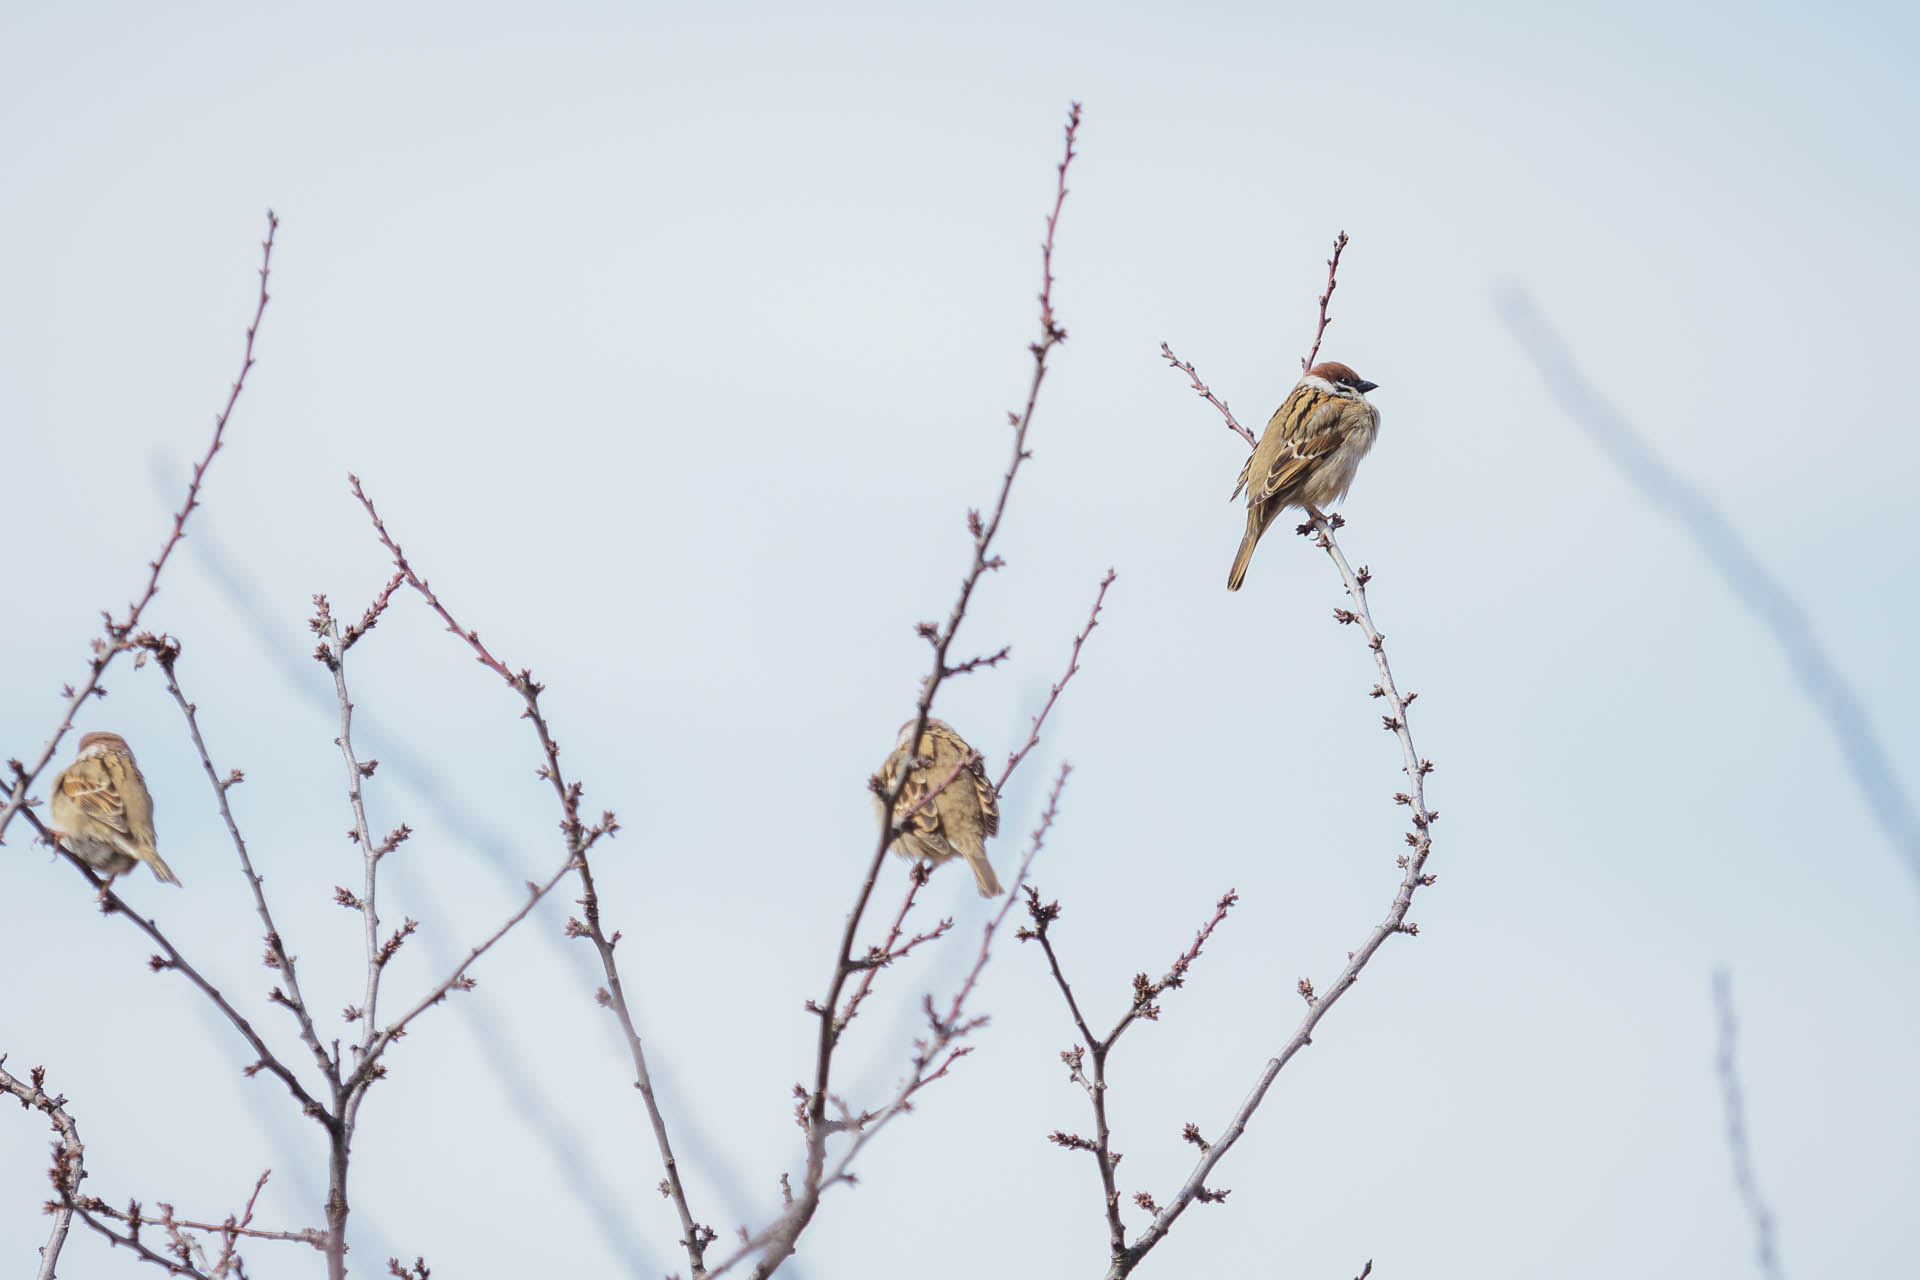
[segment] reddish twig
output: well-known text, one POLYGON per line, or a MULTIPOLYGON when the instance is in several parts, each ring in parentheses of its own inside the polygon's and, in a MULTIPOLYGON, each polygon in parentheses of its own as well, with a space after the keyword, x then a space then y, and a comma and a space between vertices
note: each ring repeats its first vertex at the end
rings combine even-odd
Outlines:
POLYGON ((104 913, 123 915, 163 950, 148 962, 153 971, 172 970, 184 975, 212 1003, 244 1039, 257 1058, 244 1072, 251 1077, 263 1070, 280 1079, 305 1114, 325 1125, 330 1122, 328 1112, 285 1063, 278 1058, 246 1019, 184 956, 150 919, 138 915, 110 884, 58 843, 31 809, 21 811, 43 841, 74 866, 97 892, 104 913))
POLYGON ((1086 624, 1072 642, 1068 667, 1061 679, 1052 685, 1047 699, 1038 714, 1033 717, 1029 739, 1016 751, 1011 753, 995 786, 996 795, 1002 792, 1015 769, 1030 751, 1038 745, 1042 725, 1068 683, 1079 670, 1078 659, 1083 646, 1096 626, 1107 590, 1116 579, 1116 571, 1110 568, 1100 583, 1086 624))
POLYGON ((1030 843, 1000 909, 984 927, 982 941, 973 966, 953 998, 943 1025, 950 1028, 960 1027, 965 1002, 977 983, 988 961, 990 945, 1029 879, 1032 864, 1043 847, 1045 838, 1057 816, 1059 800, 1073 766, 1063 761, 1035 830, 1031 834, 1030 843))
POLYGON ((1167 343, 1162 342, 1161 355, 1174 367, 1188 376, 1195 390, 1221 413, 1229 429, 1239 435, 1252 450, 1258 442, 1254 434, 1238 422, 1225 402, 1216 396, 1200 378, 1192 365, 1182 361, 1173 353, 1167 343))
POLYGON ((1416 891, 1435 880, 1423 870, 1431 850, 1431 828, 1440 815, 1425 804, 1424 781, 1434 766, 1417 754, 1408 724, 1408 708, 1415 695, 1399 693, 1384 650, 1384 639, 1371 618, 1365 589, 1372 576, 1366 569, 1352 570, 1332 534, 1342 522, 1338 515, 1314 520, 1302 530, 1319 534, 1315 543, 1328 552, 1344 582, 1353 607, 1335 613, 1340 622, 1361 627, 1380 678, 1370 694, 1385 701, 1389 714, 1383 717, 1383 727, 1394 734, 1401 748, 1408 789, 1395 795, 1395 801, 1409 808, 1413 830, 1405 836, 1410 852, 1398 858, 1404 873, 1386 917, 1371 931, 1324 993, 1315 993, 1312 984, 1303 980, 1299 988, 1308 1005, 1307 1013, 1277 1055, 1267 1063, 1255 1085, 1222 1134, 1204 1147, 1200 1160, 1174 1199, 1156 1213, 1151 1224, 1111 1265, 1108 1280, 1121 1280, 1153 1248, 1194 1200, 1215 1195, 1206 1188, 1205 1179, 1238 1139, 1282 1068, 1308 1043, 1320 1020, 1347 991, 1384 942, 1397 933, 1417 934, 1418 926, 1406 920, 1416 891))
POLYGON ((169 637, 144 634, 135 641, 154 654, 171 696, 180 708, 250 888, 257 914, 263 924, 266 966, 280 973, 285 989, 275 988, 269 999, 293 1012, 301 1038, 324 1076, 337 1077, 338 1063, 324 1048, 298 983, 294 957, 287 951, 265 896, 262 877, 254 870, 248 848, 231 809, 227 793, 245 777, 238 769, 223 778, 212 762, 197 719, 197 706, 187 700, 177 678, 176 666, 181 652, 179 643, 169 637))
POLYGON ((84 1165, 84 1147, 75 1121, 67 1111, 65 1097, 49 1095, 44 1088, 44 1068, 36 1066, 29 1071, 29 1081, 22 1081, 5 1070, 6 1054, 0 1052, 0 1091, 16 1097, 24 1108, 38 1109, 46 1116, 57 1137, 53 1150, 52 1183, 62 1198, 52 1208, 55 1224, 48 1242, 41 1250, 41 1262, 35 1280, 53 1280, 60 1254, 67 1239, 74 1210, 72 1195, 87 1175, 84 1165))
POLYGON ((263 1173, 256 1183, 243 1215, 218 1224, 177 1218, 171 1205, 161 1202, 159 1219, 145 1216, 136 1201, 123 1211, 79 1190, 87 1174, 84 1163, 85 1148, 65 1098, 46 1093, 44 1068, 33 1067, 26 1082, 4 1070, 5 1055, 0 1053, 0 1092, 15 1096, 23 1105, 44 1112, 58 1135, 49 1176, 57 1197, 46 1206, 56 1219, 55 1233, 42 1251, 39 1279, 51 1280, 74 1216, 114 1245, 128 1248, 140 1259, 163 1268, 170 1274, 203 1277, 209 1275, 192 1266, 199 1244, 182 1233, 187 1230, 221 1235, 225 1241, 220 1263, 211 1269, 211 1277, 226 1275, 235 1268, 234 1241, 240 1237, 324 1246, 324 1234, 316 1230, 274 1231, 251 1227, 252 1214, 267 1175, 263 1173), (148 1225, 164 1230, 173 1244, 168 1253, 158 1252, 140 1239, 141 1230, 148 1225), (124 1223, 129 1228, 123 1235, 108 1224, 124 1223))
MULTIPOLYGON (((1029 738, 1017 751, 1011 753, 995 786, 996 795, 1002 793, 1013 771, 1039 743, 1041 728, 1068 683, 1080 669, 1078 660, 1083 646, 1098 623, 1106 592, 1118 575, 1110 568, 1100 583, 1086 624, 1073 640, 1067 671, 1052 685, 1046 702, 1033 718, 1029 738)), ((871 987, 875 971, 919 943, 938 937, 952 922, 947 919, 940 928, 915 938, 897 953, 892 950, 924 879, 919 866, 885 943, 877 951, 888 959, 869 966, 838 1021, 842 1029, 851 1018, 871 987)), ((910 818, 954 782, 978 758, 970 754, 958 762, 941 781, 895 819, 893 827, 896 836, 910 818)), ((885 795, 884 781, 876 777, 873 781, 876 793, 885 795)))
MULTIPOLYGON (((543 883, 527 882, 528 898, 488 936, 472 948, 447 977, 421 997, 400 1017, 378 1033, 367 1050, 367 1061, 372 1062, 395 1040, 404 1035, 409 1025, 428 1009, 442 1001, 454 990, 472 990, 475 984, 465 973, 474 963, 531 913, 555 888, 567 872, 579 870, 579 862, 570 858, 543 883)), ((373 1074, 363 1065, 360 1074, 373 1074)))
POLYGON ((879 969, 904 955, 915 946, 943 935, 952 927, 952 917, 944 918, 934 930, 911 939, 907 945, 896 951, 895 947, 904 931, 904 923, 916 901, 918 893, 930 877, 931 865, 923 862, 916 864, 910 874, 908 889, 883 942, 870 950, 862 976, 837 1018, 841 1030, 853 1020, 870 990, 879 969))
MULTIPOLYGON (((239 1267, 239 1260, 236 1249, 238 1237, 254 1234, 251 1225, 259 1197, 269 1178, 271 1170, 263 1170, 256 1182, 242 1212, 237 1219, 231 1216, 221 1225, 222 1249, 220 1257, 214 1268, 215 1275, 225 1275, 239 1267)), ((323 1243, 316 1241, 322 1247, 323 1243)))
POLYGON ((184 534, 186 522, 197 506, 206 471, 223 444, 224 432, 254 362, 253 346, 267 304, 271 258, 278 222, 276 214, 268 210, 268 230, 259 271, 260 283, 255 313, 246 331, 242 365, 216 421, 209 447, 193 469, 184 505, 174 514, 171 528, 158 556, 150 564, 150 575, 140 596, 130 604, 124 620, 118 621, 103 610, 105 638, 94 642, 94 655, 80 688, 63 690, 67 703, 64 714, 31 769, 10 760, 13 778, 10 792, 0 810, 0 841, 16 813, 27 804, 27 791, 49 764, 82 703, 90 696, 105 694, 99 680, 116 656, 127 649, 144 611, 157 593, 161 573, 184 534))
MULTIPOLYGON (((1306 1016, 1265 1069, 1221 1136, 1207 1143, 1191 1125, 1186 1137, 1202 1150, 1200 1159, 1174 1199, 1163 1207, 1154 1205, 1152 1223, 1131 1245, 1116 1249, 1107 1277, 1114 1280, 1127 1276, 1194 1200, 1216 1200, 1221 1193, 1206 1188, 1205 1180, 1240 1136, 1280 1071, 1308 1043, 1320 1020, 1349 988, 1386 939, 1397 933, 1417 934, 1417 926, 1406 919, 1415 893, 1435 879, 1423 870, 1431 850, 1431 829, 1439 814, 1426 806, 1423 782, 1434 766, 1417 754, 1408 725, 1408 709, 1416 695, 1399 693, 1385 654, 1384 639, 1371 618, 1365 589, 1372 576, 1364 566, 1356 572, 1347 561, 1333 534, 1345 521, 1313 511, 1311 520, 1299 528, 1328 553, 1341 577, 1353 607, 1334 611, 1338 622, 1360 626, 1381 678, 1370 693, 1388 703, 1382 726, 1397 736, 1409 787, 1393 798, 1410 809, 1413 829, 1405 836, 1410 852, 1398 858, 1404 873, 1386 917, 1372 930, 1325 992, 1317 994, 1311 982, 1302 978, 1297 988, 1308 1005, 1306 1016)), ((1338 261, 1349 239, 1343 231, 1336 240, 1313 344, 1301 366, 1312 367, 1329 320, 1327 309, 1336 284, 1338 261)), ((1207 398, 1251 445, 1254 438, 1233 421, 1223 402, 1206 391, 1207 398)), ((1197 374, 1163 346, 1163 354, 1204 391, 1197 374)))
MULTIPOLYGON (((1013 432, 1012 453, 989 518, 982 520, 978 509, 968 513, 968 526, 973 538, 973 554, 944 627, 922 624, 920 632, 934 648, 931 670, 923 682, 907 741, 917 744, 925 731, 936 693, 952 670, 947 657, 981 577, 1005 563, 992 550, 1015 480, 1028 454, 1027 439, 1052 350, 1067 337, 1056 318, 1051 297, 1053 283, 1052 256, 1081 118, 1080 104, 1073 103, 1066 123, 1064 156, 1057 167, 1055 202, 1048 216, 1042 250, 1043 285, 1040 295, 1040 338, 1029 345, 1033 368, 1023 409, 1007 415, 1013 432)), ((800 1188, 787 1210, 755 1239, 754 1248, 765 1249, 754 1265, 753 1280, 765 1280, 792 1255, 798 1239, 815 1215, 823 1192, 832 1182, 827 1169, 827 1140, 844 1126, 828 1116, 832 1062, 842 1029, 837 1016, 843 990, 860 965, 854 954, 855 940, 894 834, 892 823, 883 822, 877 845, 845 921, 825 996, 809 1005, 820 1019, 812 1084, 800 1107, 806 1132, 805 1171, 800 1188)), ((881 814, 893 815, 909 775, 908 761, 901 761, 881 798, 881 814)), ((748 1252, 742 1249, 727 1261, 730 1266, 748 1252)), ((865 1143, 864 1132, 852 1145, 854 1152, 865 1143)), ((852 1151, 844 1153, 838 1168, 844 1169, 852 1151)))
MULTIPOLYGON (((1020 929, 1020 940, 1039 942, 1056 985, 1084 1042, 1061 1054, 1073 1080, 1088 1092, 1095 1121, 1094 1140, 1056 1130, 1049 1139, 1065 1149, 1086 1151, 1094 1156, 1102 1186, 1111 1257, 1117 1263, 1128 1255, 1125 1226, 1120 1214, 1117 1169, 1121 1156, 1113 1150, 1107 1106, 1109 1056, 1120 1036, 1138 1019, 1157 1021, 1160 1011, 1156 1000, 1165 990, 1180 988, 1209 938, 1239 898, 1231 889, 1218 900, 1214 914, 1197 932, 1193 944, 1178 956, 1164 976, 1156 982, 1143 973, 1135 975, 1131 1005, 1104 1038, 1093 1033, 1052 944, 1051 928, 1062 912, 1058 902, 1042 904, 1037 888, 1028 887, 1027 907, 1031 924, 1020 929), (1092 1075, 1085 1069, 1091 1057, 1092 1075)), ((1155 1213, 1159 1208, 1146 1192, 1136 1194, 1135 1202, 1155 1213)), ((1207 1191, 1207 1199, 1224 1199, 1225 1191, 1207 1191)))
POLYGON ((1348 242, 1348 236, 1343 230, 1337 236, 1333 244, 1332 256, 1328 261, 1329 272, 1326 290, 1319 298, 1319 317, 1313 341, 1308 355, 1300 362, 1303 372, 1310 368, 1316 359, 1325 332, 1331 320, 1328 314, 1328 304, 1337 285, 1336 277, 1339 260, 1348 242))
MULTIPOLYGON (((980 948, 970 969, 942 1017, 929 995, 922 1004, 929 1026, 929 1036, 915 1041, 915 1051, 907 1074, 893 1096, 877 1110, 826 1122, 831 1132, 852 1133, 852 1140, 831 1167, 821 1170, 819 1190, 854 1180, 850 1168, 858 1155, 886 1124, 911 1108, 913 1098, 928 1085, 945 1076, 958 1059, 971 1051, 954 1043, 985 1023, 985 1017, 967 1017, 964 1007, 990 957, 990 947, 1030 875, 1031 868, 1058 813, 1059 800, 1072 766, 1063 763, 1002 907, 984 927, 980 948)), ((759 1250, 773 1248, 798 1236, 790 1220, 802 1201, 790 1195, 786 1212, 769 1227, 743 1241, 736 1250, 711 1269, 709 1275, 719 1276, 759 1250)), ((755 1276, 764 1274, 765 1259, 755 1269, 755 1276)))
POLYGON ((599 840, 617 833, 618 822, 609 810, 591 827, 580 817, 584 786, 567 780, 559 764, 559 746, 538 703, 544 688, 527 668, 515 673, 485 647, 476 630, 462 626, 411 565, 356 476, 349 477, 353 494, 362 505, 401 577, 475 654, 477 660, 507 683, 524 704, 523 716, 533 727, 543 760, 537 775, 553 788, 562 812, 561 828, 569 856, 569 868, 577 873, 582 884, 581 917, 568 919, 567 935, 589 939, 601 960, 606 986, 596 993, 597 1001, 614 1012, 626 1039, 635 1073, 635 1086, 642 1096, 666 1175, 669 1196, 681 1221, 690 1271, 695 1280, 707 1275, 703 1254, 716 1235, 710 1227, 696 1221, 690 1209, 662 1111, 657 1102, 643 1044, 633 1018, 614 952, 621 934, 605 932, 589 853, 599 840))

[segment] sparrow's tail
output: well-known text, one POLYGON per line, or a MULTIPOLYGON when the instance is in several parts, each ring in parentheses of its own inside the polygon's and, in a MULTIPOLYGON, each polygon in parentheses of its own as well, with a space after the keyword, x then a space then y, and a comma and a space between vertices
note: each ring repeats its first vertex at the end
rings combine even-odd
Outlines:
POLYGON ((1227 582, 1228 591, 1238 591, 1242 584, 1253 553, 1264 531, 1265 522, 1261 521, 1257 511, 1249 510, 1247 528, 1232 564, 1227 582))
POLYGON ((160 882, 179 886, 181 882, 162 858, 156 851, 144 850, 138 852, 137 856, 151 867, 156 877, 160 882))
POLYGON ((998 880, 984 852, 978 854, 970 853, 963 854, 973 873, 981 897, 997 897, 1005 891, 998 880))

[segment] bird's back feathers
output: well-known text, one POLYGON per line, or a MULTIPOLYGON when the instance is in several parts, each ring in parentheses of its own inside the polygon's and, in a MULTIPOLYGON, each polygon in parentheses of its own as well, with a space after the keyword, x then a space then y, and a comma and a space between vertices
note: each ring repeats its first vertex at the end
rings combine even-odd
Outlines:
MULTIPOLYGON (((924 763, 910 770, 894 813, 907 815, 895 847, 902 855, 938 863, 957 856, 968 862, 982 896, 996 896, 1003 891, 985 854, 984 841, 998 832, 998 798, 981 759, 947 724, 931 719, 919 742, 918 759, 924 763), (951 781, 929 800, 928 795, 951 777, 951 781)), ((890 786, 896 773, 911 753, 903 742, 890 754, 877 777, 882 786, 890 786)))

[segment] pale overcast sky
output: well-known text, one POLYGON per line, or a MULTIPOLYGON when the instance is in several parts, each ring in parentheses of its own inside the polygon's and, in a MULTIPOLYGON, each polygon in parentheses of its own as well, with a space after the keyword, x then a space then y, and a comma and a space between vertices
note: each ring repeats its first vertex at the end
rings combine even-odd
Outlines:
MULTIPOLYGON (((1139 1274, 1472 1279, 1741 1276, 1753 1253, 1722 1138, 1710 974, 1732 972, 1753 1154, 1789 1275, 1888 1275, 1919 1252, 1920 887, 1778 644, 1681 523, 1646 498, 1556 400, 1502 306, 1519 289, 1602 394, 1802 610, 1909 794, 1919 789, 1916 287, 1917 19, 1895 4, 659 6, 612 5, 10 5, 0 17, 0 413, 14 589, 0 605, 0 757, 37 755, 106 609, 137 591, 236 368, 268 206, 283 218, 257 367, 150 620, 184 641, 179 671, 222 769, 318 1009, 356 1001, 358 925, 330 896, 358 876, 326 672, 307 657, 313 592, 357 615, 389 570, 345 483, 357 471, 435 588, 512 663, 535 668, 571 768, 625 826, 599 866, 697 1212, 723 1234, 766 1220, 800 1154, 789 1089, 811 1071, 811 1015, 874 828, 865 782, 910 710, 927 655, 913 622, 945 614, 968 554, 964 510, 992 499, 1034 336, 1039 243, 1069 100, 1087 112, 1057 253, 1058 351, 1002 547, 957 648, 1014 656, 947 689, 940 710, 996 763, 1021 740, 1108 565, 1120 578, 1043 745, 1010 786, 994 861, 1009 876, 1058 762, 1076 766, 1036 879, 1066 910, 1056 934, 1096 1022, 1119 1015, 1135 971, 1162 971, 1229 886, 1243 899, 1159 1022, 1130 1032, 1111 1065, 1122 1187, 1168 1197, 1192 1165, 1181 1124, 1216 1133, 1299 1018, 1298 978, 1327 983, 1392 900, 1402 779, 1332 567, 1280 526, 1235 596, 1222 588, 1244 514, 1226 499, 1245 452, 1156 352, 1166 340, 1257 430, 1298 374, 1333 234, 1351 233, 1324 353, 1379 383, 1381 438, 1343 510, 1433 775, 1438 882, 1289 1069, 1216 1180, 1232 1199, 1190 1211, 1139 1274)), ((438 1276, 684 1272, 651 1138, 584 945, 561 941, 562 899, 480 965, 478 990, 420 1024, 364 1111, 352 1185, 354 1274, 423 1254, 438 1276)), ((325 1182, 317 1135, 179 979, 16 824, 0 857, 0 1053, 47 1068, 88 1139, 89 1192, 223 1218, 269 1166, 265 1224, 317 1225, 325 1182)), ((1075 1037, 1039 954, 1007 939, 994 952, 974 1054, 868 1151, 858 1188, 833 1191, 793 1266, 808 1278, 1100 1275, 1107 1249, 1092 1161, 1044 1140, 1091 1123, 1057 1056, 1075 1037)), ((419 991, 560 860, 555 811, 514 700, 410 599, 353 655, 376 829, 411 823, 386 910, 423 921, 388 989, 419 991)), ((153 672, 123 669, 79 721, 134 743, 181 892, 136 875, 127 890, 284 1046, 242 878, 174 709, 153 672)), ((856 1103, 882 1097, 908 1057, 921 995, 951 990, 987 912, 957 868, 929 889, 956 938, 887 974, 839 1077, 856 1103)), ((0 1107, 0 1257, 18 1274, 45 1240, 47 1128, 0 1107)), ((62 1274, 134 1275, 139 1264, 77 1233, 62 1274)), ((255 1275, 320 1275, 317 1253, 256 1244, 255 1275)))

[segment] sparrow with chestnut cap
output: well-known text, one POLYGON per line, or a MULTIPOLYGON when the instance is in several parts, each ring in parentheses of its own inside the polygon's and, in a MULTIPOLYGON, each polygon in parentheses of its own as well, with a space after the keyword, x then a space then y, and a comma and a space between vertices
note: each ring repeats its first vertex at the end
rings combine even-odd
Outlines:
POLYGON ((1320 508, 1341 499, 1352 483, 1359 463, 1373 445, 1379 426, 1379 411, 1363 397, 1378 384, 1363 379, 1348 366, 1331 361, 1318 363, 1308 370, 1275 412, 1239 476, 1232 497, 1247 490, 1247 527, 1231 568, 1227 584, 1230 591, 1239 590, 1255 547, 1266 530, 1287 506, 1304 508, 1314 519, 1324 518, 1320 508))

